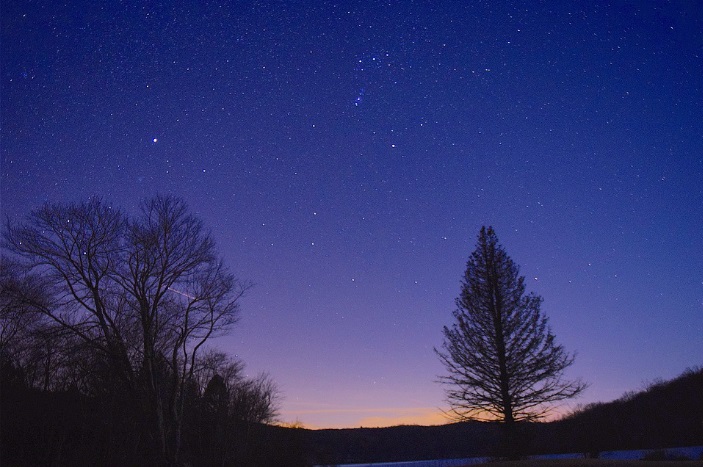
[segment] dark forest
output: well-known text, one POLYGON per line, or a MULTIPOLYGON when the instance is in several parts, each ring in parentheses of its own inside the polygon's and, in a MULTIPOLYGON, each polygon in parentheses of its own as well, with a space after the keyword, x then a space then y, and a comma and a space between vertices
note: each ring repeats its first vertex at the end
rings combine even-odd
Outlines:
MULTIPOLYGON (((381 462, 488 456, 494 455, 500 438, 497 424, 482 422, 465 422, 439 426, 408 426, 330 430, 312 430, 274 426, 233 418, 218 417, 215 413, 204 410, 193 418, 192 429, 185 433, 186 459, 190 465, 285 466, 363 462, 381 462)), ((44 391, 26 387, 21 371, 5 362, 2 372, 2 465, 105 465, 148 464, 143 452, 139 451, 134 429, 129 420, 122 419, 100 400, 83 396, 74 391, 44 391), (131 450, 117 450, 130 445, 131 450)), ((644 391, 628 393, 616 401, 588 405, 557 421, 523 424, 521 433, 526 454, 565 453, 581 453, 587 457, 597 457, 602 450, 645 449, 700 445, 703 439, 703 369, 687 370, 673 381, 652 383, 644 391)), ((207 404, 203 398, 195 398, 192 406, 207 404)))

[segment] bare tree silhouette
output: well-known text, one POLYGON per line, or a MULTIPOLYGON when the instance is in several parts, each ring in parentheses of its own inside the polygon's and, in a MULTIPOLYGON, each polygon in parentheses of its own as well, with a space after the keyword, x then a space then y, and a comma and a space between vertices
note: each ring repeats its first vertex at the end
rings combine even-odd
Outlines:
POLYGON ((200 220, 189 213, 186 204, 180 199, 168 196, 156 196, 142 204, 141 215, 132 218, 97 198, 78 204, 49 204, 31 213, 24 224, 6 226, 5 246, 20 259, 34 282, 41 282, 43 295, 17 291, 12 300, 47 318, 56 326, 80 340, 107 361, 111 377, 142 405, 149 418, 161 458, 175 464, 179 456, 186 382, 193 378, 198 352, 208 340, 227 331, 236 321, 240 298, 250 286, 233 278, 218 258, 214 242, 200 220))

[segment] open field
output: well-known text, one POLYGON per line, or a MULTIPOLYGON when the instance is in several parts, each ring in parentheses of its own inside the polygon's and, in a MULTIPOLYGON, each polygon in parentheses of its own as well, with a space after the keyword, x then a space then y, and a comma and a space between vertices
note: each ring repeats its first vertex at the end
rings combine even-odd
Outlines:
POLYGON ((532 466, 541 467, 628 467, 703 467, 703 461, 654 461, 632 460, 586 459, 565 459, 561 460, 534 460, 512 461, 491 462, 478 465, 486 466, 503 467, 528 467, 532 466))

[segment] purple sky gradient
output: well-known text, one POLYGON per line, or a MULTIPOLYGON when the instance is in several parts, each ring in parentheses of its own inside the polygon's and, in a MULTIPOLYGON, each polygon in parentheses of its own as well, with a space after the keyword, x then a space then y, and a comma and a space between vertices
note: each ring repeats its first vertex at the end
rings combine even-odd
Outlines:
POLYGON ((457 2, 250 2, 150 2, 147 7, 111 2, 59 2, 16 0, 2 6, 2 174, 0 190, 3 215, 15 220, 43 203, 77 201, 97 193, 133 212, 141 199, 159 192, 182 196, 211 230, 228 265, 239 277, 257 284, 243 301, 242 322, 216 345, 242 358, 250 373, 268 372, 282 390, 281 420, 318 428, 442 422, 443 388, 435 381, 444 371, 432 349, 442 344, 442 326, 449 325, 462 274, 481 225, 490 225, 528 280, 528 290, 538 293, 559 342, 579 355, 567 376, 585 378, 592 386, 575 404, 612 400, 657 378, 672 378, 703 359, 703 1, 643 3, 631 1, 457 2))

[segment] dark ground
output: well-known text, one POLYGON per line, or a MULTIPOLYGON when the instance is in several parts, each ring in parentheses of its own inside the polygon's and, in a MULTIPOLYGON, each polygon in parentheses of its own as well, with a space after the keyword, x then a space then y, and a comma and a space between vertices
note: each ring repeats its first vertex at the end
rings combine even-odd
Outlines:
POLYGON ((588 467, 592 466, 603 467, 687 467, 703 467, 703 461, 654 461, 632 460, 616 460, 594 459, 568 459, 566 460, 534 460, 512 461, 491 462, 479 465, 499 467, 526 467, 530 466, 545 467, 588 467))

